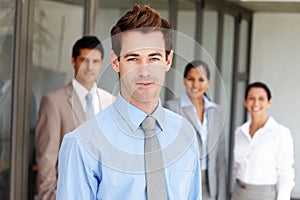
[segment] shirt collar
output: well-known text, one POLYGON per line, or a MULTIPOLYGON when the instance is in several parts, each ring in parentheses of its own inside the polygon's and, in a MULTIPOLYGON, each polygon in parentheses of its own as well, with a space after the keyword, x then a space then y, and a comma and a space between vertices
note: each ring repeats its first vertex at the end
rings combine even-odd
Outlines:
MULTIPOLYGON (((274 127, 276 127, 277 122, 275 121, 273 117, 270 116, 265 124, 261 129, 274 129, 274 127)), ((248 121, 241 126, 241 130, 246 134, 250 134, 249 133, 250 128, 251 120, 248 121)))
MULTIPOLYGON (((148 114, 138 108, 123 98, 120 93, 119 93, 113 105, 114 108, 123 119, 130 128, 132 131, 136 131, 139 127, 142 122, 148 115, 148 114)), ((159 99, 158 105, 154 112, 148 116, 152 116, 156 119, 157 123, 161 130, 163 130, 163 128, 165 120, 165 114, 159 99)))
MULTIPOLYGON (((194 106, 187 93, 184 93, 181 97, 181 107, 187 107, 194 106)), ((204 95, 203 96, 205 109, 214 108, 218 107, 217 106, 216 104, 211 101, 204 95)))
POLYGON ((77 79, 73 79, 72 82, 74 88, 77 93, 78 93, 79 97, 83 97, 83 99, 84 99, 88 92, 90 92, 92 96, 93 98, 96 93, 97 86, 96 83, 93 83, 93 86, 91 90, 89 91, 76 80, 77 79))
POLYGON ((270 129, 274 129, 274 127, 276 127, 277 122, 275 121, 273 117, 269 116, 271 117, 268 117, 268 119, 264 126, 263 127, 263 128, 270 129))

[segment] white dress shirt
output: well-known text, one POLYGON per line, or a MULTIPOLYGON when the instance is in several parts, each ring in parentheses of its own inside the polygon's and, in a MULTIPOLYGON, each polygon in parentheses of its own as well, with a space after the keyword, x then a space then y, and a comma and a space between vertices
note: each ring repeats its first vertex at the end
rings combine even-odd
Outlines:
POLYGON ((248 184, 263 185, 276 185, 277 191, 277 200, 285 200, 290 199, 290 194, 293 187, 295 185, 294 180, 294 170, 293 166, 294 162, 293 143, 293 139, 289 129, 279 124, 270 116, 265 125, 256 132, 252 138, 250 137, 249 130, 251 120, 236 129, 235 134, 235 140, 234 155, 235 163, 234 167, 236 178, 248 184))
POLYGON ((84 87, 75 79, 72 80, 72 84, 74 88, 74 89, 80 100, 82 106, 84 110, 85 113, 87 108, 87 103, 85 98, 88 92, 90 92, 92 96, 93 105, 95 113, 96 114, 100 112, 100 106, 99 108, 100 102, 97 92, 97 85, 98 84, 94 83, 92 89, 89 91, 84 87))

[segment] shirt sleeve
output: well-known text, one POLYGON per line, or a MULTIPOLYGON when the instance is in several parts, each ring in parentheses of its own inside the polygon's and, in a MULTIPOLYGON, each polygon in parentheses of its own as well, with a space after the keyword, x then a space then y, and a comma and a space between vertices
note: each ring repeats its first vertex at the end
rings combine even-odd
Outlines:
POLYGON ((195 163, 194 173, 193 177, 190 191, 189 195, 189 199, 194 200, 202 200, 202 190, 201 186, 202 182, 201 175, 200 161, 199 157, 200 158, 199 154, 197 140, 195 136, 195 139, 192 145, 193 150, 196 156, 195 163))
POLYGON ((75 131, 66 135, 63 140, 59 154, 58 167, 58 181, 56 197, 57 200, 74 199, 88 199, 92 200, 97 199, 98 185, 99 187, 100 181, 101 171, 98 169, 101 169, 100 165, 97 161, 92 158, 85 148, 75 130, 75 131))
POLYGON ((295 184, 294 182, 294 178, 295 174, 293 166, 294 162, 294 158, 293 141, 290 131, 286 129, 284 134, 279 143, 278 154, 277 167, 278 173, 277 192, 278 192, 277 196, 277 200, 283 200, 290 199, 291 191, 295 184))

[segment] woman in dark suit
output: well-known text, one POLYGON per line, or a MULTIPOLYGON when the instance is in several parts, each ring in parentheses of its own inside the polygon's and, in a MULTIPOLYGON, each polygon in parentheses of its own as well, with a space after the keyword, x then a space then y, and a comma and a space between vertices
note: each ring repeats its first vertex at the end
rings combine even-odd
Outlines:
POLYGON ((192 124, 196 131, 198 140, 202 173, 202 200, 217 200, 226 199, 226 166, 225 143, 224 134, 222 134, 223 119, 223 115, 217 105, 214 103, 207 97, 206 92, 210 83, 210 73, 208 65, 204 61, 196 60, 186 65, 184 73, 184 83, 186 91, 180 98, 167 101, 164 106, 169 109, 181 115, 185 118, 192 124))

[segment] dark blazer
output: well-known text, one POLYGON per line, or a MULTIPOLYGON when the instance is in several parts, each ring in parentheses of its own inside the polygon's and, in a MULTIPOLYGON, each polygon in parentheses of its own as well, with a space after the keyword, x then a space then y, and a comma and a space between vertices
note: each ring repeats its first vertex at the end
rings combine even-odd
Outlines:
MULTIPOLYGON (((208 186, 209 192, 213 200, 223 200, 227 199, 226 188, 227 179, 226 175, 227 165, 226 158, 225 141, 225 137, 223 131, 224 116, 220 110, 217 106, 209 108, 207 111, 208 127, 208 186)), ((195 116, 193 110, 193 106, 182 107, 181 102, 181 98, 167 101, 164 106, 168 109, 181 115, 191 123, 195 129, 197 134, 199 145, 201 145, 201 139, 200 134, 198 128, 198 120, 195 116)))
MULTIPOLYGON (((38 168, 38 192, 40 200, 46 199, 48 200, 55 199, 56 193, 57 176, 58 176, 57 168, 58 154, 62 140, 65 134, 73 130, 87 119, 78 96, 73 87, 71 81, 69 84, 55 91, 47 93, 41 100, 38 123, 36 127, 35 138, 36 156, 38 168)), ((98 88, 97 92, 100 104, 100 110, 105 108, 113 102, 115 98, 114 96, 104 90, 98 88)))

